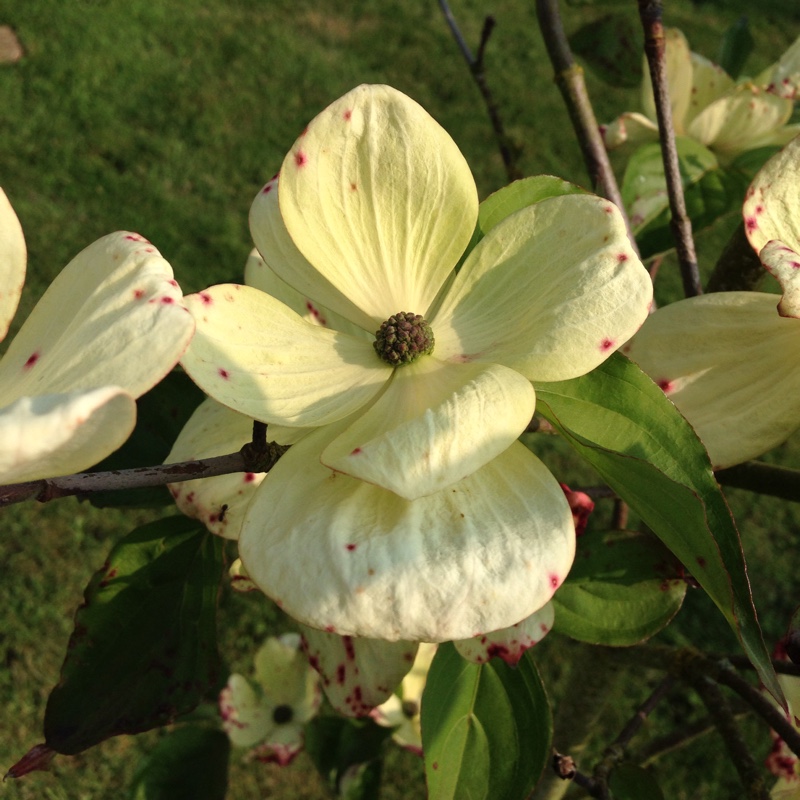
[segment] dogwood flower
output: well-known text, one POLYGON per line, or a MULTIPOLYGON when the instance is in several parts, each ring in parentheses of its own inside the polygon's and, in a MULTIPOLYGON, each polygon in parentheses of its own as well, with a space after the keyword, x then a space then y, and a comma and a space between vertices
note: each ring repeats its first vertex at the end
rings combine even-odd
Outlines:
MULTIPOLYGON (((800 132, 800 126, 787 124, 792 114, 794 100, 800 86, 800 38, 795 42, 779 61, 752 81, 736 82, 719 67, 704 57, 690 51, 685 37, 678 29, 667 29, 665 33, 666 47, 666 70, 675 135, 695 139, 724 159, 731 159, 740 153, 767 145, 783 145, 800 132)), ((612 123, 601 128, 607 148, 612 149, 626 142, 639 143, 658 140, 655 105, 648 67, 645 62, 645 79, 642 86, 642 106, 645 113, 625 112, 612 123)))
MULTIPOLYGON (((137 233, 118 232, 100 239, 77 255, 51 284, 9 346, 0 363, 0 483, 19 482, 62 475, 86 469, 116 450, 132 432, 136 417, 135 398, 147 391, 171 370, 185 350, 194 330, 194 321, 181 302, 182 296, 169 265, 152 245, 137 233)), ((26 270, 26 249, 21 226, 5 194, 0 189, 0 340, 6 336, 21 294, 26 270)))
POLYGON ((477 193, 470 171, 454 142, 415 102, 388 86, 361 86, 336 101, 310 124, 285 158, 279 181, 270 181, 252 204, 251 227, 256 245, 272 271, 321 308, 343 319, 348 330, 312 325, 271 295, 248 286, 215 286, 188 299, 200 333, 182 362, 189 374, 213 399, 253 419, 312 430, 284 456, 256 492, 240 528, 240 554, 251 579, 299 621, 340 633, 393 640, 430 641, 465 638, 515 623, 543 606, 566 575, 574 553, 574 531, 563 493, 545 467, 516 440, 531 418, 536 401, 531 381, 569 379, 589 372, 632 335, 646 316, 652 293, 649 278, 630 246, 620 214, 610 202, 585 194, 549 198, 514 214, 493 227, 454 274, 454 268, 471 239, 477 217, 477 193))
POLYGON ((800 424, 800 294, 800 136, 765 164, 750 186, 742 212, 749 241, 769 271, 780 281, 783 295, 776 307, 777 295, 760 292, 724 292, 693 297, 664 307, 651 316, 624 351, 656 381, 689 421, 707 449, 714 467, 727 467, 758 456, 784 441, 800 424))
POLYGON ((321 700, 321 694, 316 673, 310 668, 300 647, 302 637, 294 632, 280 636, 268 638, 256 653, 254 669, 254 685, 240 674, 233 673, 220 694, 219 703, 224 728, 234 746, 252 748, 250 755, 257 760, 284 766, 290 763, 304 746, 304 725, 317 714, 321 700))

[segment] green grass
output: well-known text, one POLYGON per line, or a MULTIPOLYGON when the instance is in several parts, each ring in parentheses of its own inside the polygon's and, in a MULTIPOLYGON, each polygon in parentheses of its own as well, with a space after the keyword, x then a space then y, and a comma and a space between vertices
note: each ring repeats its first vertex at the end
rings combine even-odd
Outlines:
MULTIPOLYGON (((482 103, 434 2, 390 0, 231 0, 225 3, 206 0, 33 0, 3 6, 0 22, 13 25, 27 52, 21 63, 0 67, 0 180, 21 218, 29 249, 29 276, 19 315, 23 316, 70 257, 100 236, 117 229, 134 229, 149 237, 171 263, 186 293, 223 281, 238 280, 251 245, 246 220, 251 198, 277 169, 297 134, 326 104, 361 82, 387 82, 413 96, 450 131, 471 164, 482 197, 506 183, 482 103)), ((6 768, 41 738, 41 721, 48 692, 57 681, 73 615, 88 577, 102 564, 111 544, 150 515, 121 515, 65 500, 42 507, 35 505, 4 510, 0 552, 3 623, 0 627, 0 767, 6 768)), ((512 139, 522 148, 521 165, 524 174, 551 173, 584 184, 587 178, 541 41, 531 1, 498 0, 490 7, 472 0, 452 1, 468 41, 476 46, 484 14, 491 10, 498 24, 485 56, 489 78, 512 139)), ((769 642, 778 637, 795 603, 797 509, 787 503, 730 492, 750 561, 754 592, 769 642)), ((116 738, 80 756, 58 759, 53 771, 3 785, 3 797, 11 800, 122 797, 139 760, 159 734, 116 738)), ((711 738, 705 750, 672 756, 660 772, 675 798, 724 798, 735 795, 736 780, 711 738)), ((230 797, 322 798, 325 790, 304 757, 287 769, 244 764, 234 757, 230 797)), ((224 603, 220 616, 224 652, 234 668, 245 669, 258 640, 285 625, 266 600, 249 596, 224 603)), ((669 4, 667 22, 683 28, 695 50, 715 56, 720 32, 750 4, 693 4, 685 0, 669 4)), ((751 19, 756 46, 750 72, 767 65, 800 31, 782 3, 772 0, 751 19)), ((681 635, 702 646, 733 647, 721 616, 701 597, 692 597, 680 617, 681 635)), ((395 752, 387 769, 385 798, 419 797, 422 790, 421 763, 408 754, 395 752)), ((587 75, 600 122, 638 106, 637 93, 604 86, 587 75)), ((632 678, 633 690, 609 698, 614 712, 603 732, 606 742, 648 689, 632 678)), ((556 641, 543 643, 539 659, 558 689, 564 656, 556 641)), ((569 31, 606 11, 601 6, 574 4, 562 9, 569 31)), ((571 472, 557 448, 551 459, 562 480, 587 480, 586 472, 571 472)), ((701 248, 701 268, 709 273, 722 235, 701 248)), ((668 263, 661 269, 666 296, 678 282, 668 263)), ((799 450, 796 440, 778 456, 790 464, 799 450)))

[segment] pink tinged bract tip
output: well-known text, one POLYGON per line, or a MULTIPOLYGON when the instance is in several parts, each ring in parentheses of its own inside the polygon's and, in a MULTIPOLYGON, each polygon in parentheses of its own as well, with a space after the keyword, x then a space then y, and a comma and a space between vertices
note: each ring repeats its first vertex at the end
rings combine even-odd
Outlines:
POLYGON ((210 294, 206 292, 201 292, 199 295, 204 305, 212 305, 213 300, 210 294))
POLYGON ((40 357, 40 353, 37 351, 30 355, 23 366, 26 369, 30 369, 38 361, 40 357))
POLYGON ((560 578, 556 574, 552 574, 549 578, 550 585, 554 590, 558 588, 560 584, 560 578))
POLYGON ((658 380, 657 384, 662 390, 665 394, 669 394, 673 390, 674 386, 672 382, 666 379, 658 380))
POLYGON ((306 164, 308 159, 306 154, 302 151, 298 150, 295 154, 294 158, 296 166, 301 167, 306 164))
POLYGON ((138 242, 143 242, 149 244, 150 242, 145 238, 139 234, 135 233, 131 233, 133 234, 129 234, 124 237, 128 240, 138 242))
POLYGON ((228 380, 230 376, 229 372, 223 368, 219 368, 218 373, 223 379, 228 380))

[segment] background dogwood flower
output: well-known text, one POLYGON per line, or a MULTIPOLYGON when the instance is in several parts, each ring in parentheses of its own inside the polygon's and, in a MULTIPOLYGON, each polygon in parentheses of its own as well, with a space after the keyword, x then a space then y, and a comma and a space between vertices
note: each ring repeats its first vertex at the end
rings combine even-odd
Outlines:
MULTIPOLYGON (((768 145, 783 145, 800 132, 800 126, 787 124, 792 114, 794 97, 800 84, 800 39, 791 47, 779 62, 752 81, 736 82, 719 67, 704 57, 690 51, 685 37, 678 29, 667 29, 665 33, 666 47, 666 68, 674 128, 677 136, 686 136, 696 140, 722 157, 729 159, 742 152, 768 145)), ((606 145, 610 150, 626 142, 639 143, 658 140, 655 106, 648 67, 645 61, 645 79, 642 86, 642 105, 644 113, 626 112, 602 129, 606 145)))
POLYGON ((291 762, 303 746, 304 726, 318 711, 321 698, 317 674, 308 664, 300 647, 301 639, 299 634, 290 633, 277 637, 269 637, 255 655, 254 676, 255 686, 240 674, 233 673, 218 699, 224 728, 234 746, 252 748, 250 755, 261 761, 275 763, 283 766, 291 762))
POLYGON ((783 286, 783 297, 761 292, 725 292, 694 297, 663 307, 650 317, 624 351, 657 382, 691 424, 706 447, 714 467, 726 467, 756 457, 784 441, 800 424, 800 305, 797 291, 800 281, 800 140, 795 139, 761 168, 748 191, 743 213, 748 238, 764 264, 783 286))
POLYGON ((415 103, 390 87, 361 86, 334 103, 311 123, 285 159, 279 183, 270 182, 255 200, 250 218, 254 239, 268 266, 313 303, 343 318, 349 330, 335 330, 310 323, 270 295, 247 286, 214 286, 188 300, 201 332, 182 362, 195 381, 219 403, 265 422, 317 428, 292 447, 258 489, 242 523, 239 552, 251 578, 299 622, 345 634, 393 640, 430 641, 465 638, 512 624, 541 608, 567 573, 574 551, 574 531, 563 493, 539 460, 515 441, 530 419, 536 402, 531 380, 562 380, 586 373, 610 355, 643 322, 652 295, 650 280, 631 248, 618 209, 590 194, 554 197, 518 212, 489 231, 453 278, 453 269, 472 235, 477 216, 476 188, 456 143, 415 103), (409 315, 411 360, 392 344, 387 320, 401 312, 409 315))
MULTIPOLYGON (((62 475, 86 469, 117 449, 129 437, 136 420, 135 398, 147 391, 171 370, 185 350, 194 330, 194 321, 181 302, 182 295, 170 267, 151 244, 137 233, 117 232, 99 240, 77 255, 51 284, 9 346, 0 363, 0 484, 62 475)), ((0 291, 0 337, 5 337, 17 306, 25 276, 26 254, 22 230, 7 197, 0 190, 0 267, 3 287, 0 291)))

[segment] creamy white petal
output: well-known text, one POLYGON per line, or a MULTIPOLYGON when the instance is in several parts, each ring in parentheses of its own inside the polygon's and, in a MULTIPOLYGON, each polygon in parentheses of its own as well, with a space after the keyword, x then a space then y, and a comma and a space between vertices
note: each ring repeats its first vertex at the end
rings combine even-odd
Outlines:
POLYGON ((197 321, 197 333, 181 363, 194 381, 215 400, 247 416, 263 421, 300 427, 321 425, 343 418, 364 405, 377 394, 391 376, 391 368, 379 360, 368 341, 305 322, 293 311, 270 295, 251 287, 230 284, 217 286, 186 298, 186 304, 197 321))
POLYGON ((601 132, 606 148, 610 150, 620 146, 625 143, 638 144, 658 141, 658 125, 639 112, 625 112, 612 122, 606 125, 601 126, 601 132))
POLYGON ((267 738, 275 727, 272 717, 272 710, 242 675, 232 674, 220 694, 219 703, 223 728, 234 745, 240 747, 251 747, 267 738))
POLYGON ((800 424, 800 321, 779 316, 776 309, 776 295, 751 292, 725 292, 694 297, 663 307, 650 317, 625 351, 665 392, 691 424, 706 447, 714 467, 727 467, 758 456, 785 440, 800 424))
POLYGON ((524 652, 538 643, 552 629, 555 613, 553 603, 547 603, 543 608, 516 624, 500 630, 467 639, 454 642, 455 647, 463 657, 476 663, 484 663, 495 657, 501 658, 514 667, 523 656, 524 652))
POLYGON ((732 89, 734 81, 722 68, 705 58, 695 53, 691 53, 692 73, 692 86, 687 110, 684 125, 687 130, 694 119, 703 109, 732 89))
POLYGON ((135 399, 118 387, 102 388, 65 394, 22 397, 0 411, 0 485, 60 476, 88 469, 121 446, 133 431, 136 418, 135 399))
POLYGON ((119 386, 136 398, 161 380, 175 365, 187 346, 194 330, 193 320, 181 301, 182 293, 172 276, 172 269, 152 245, 137 234, 118 232, 98 240, 75 257, 54 280, 10 345, 0 364, 0 404, 7 405, 22 396, 63 393, 111 385, 119 386))
POLYGON ((751 245, 758 254, 770 240, 779 240, 800 253, 800 136, 793 140, 767 162, 756 175, 748 191, 743 210, 745 229, 751 245))
POLYGON ((771 274, 777 279, 781 286, 783 295, 778 307, 779 314, 785 317, 800 318, 800 254, 780 241, 772 240, 765 245, 760 254, 761 261, 771 274))
POLYGON ((263 483, 248 510, 240 537, 240 554, 251 578, 290 615, 306 624, 341 634, 410 641, 439 641, 465 638, 511 625, 542 607, 565 577, 574 557, 575 536, 571 513, 561 488, 542 463, 518 442, 480 470, 439 493, 411 501, 320 465, 319 454, 336 434, 335 425, 311 433, 285 455, 263 483))
MULTIPOLYGON (((424 315, 470 240, 478 213, 477 191, 468 166, 453 140, 417 103, 391 87, 361 85, 336 101, 311 122, 284 160, 278 189, 281 214, 292 241, 324 278, 378 324, 396 312, 405 311, 424 315)), ((311 275, 302 290, 317 299, 311 275)), ((328 297, 319 295, 319 301, 341 311, 328 297)))
MULTIPOLYGON (((198 519, 214 534, 230 539, 238 539, 243 514, 256 488, 264 478, 265 473, 245 473, 241 472, 170 484, 168 487, 179 509, 187 516, 198 519)), ((164 463, 168 464, 223 455, 235 452, 252 439, 253 420, 207 398, 194 412, 180 433, 164 463)))
POLYGON ((469 255, 436 316, 430 322, 436 338, 436 358, 460 362, 496 362, 515 369, 533 381, 566 380, 589 372, 632 336, 646 317, 652 297, 651 279, 631 247, 620 212, 611 202, 592 195, 572 195, 547 199, 514 214, 493 228, 469 255))
POLYGON ((23 287, 25 278, 27 254, 23 232, 18 219, 6 195, 0 187, 0 342, 4 339, 16 311, 23 287))
POLYGON ((498 455, 513 443, 531 420, 535 405, 535 393, 529 381, 517 372, 498 365, 444 363, 432 357, 423 356, 413 363, 397 369, 386 391, 370 409, 330 444, 322 454, 322 462, 330 468, 388 489, 409 500, 434 493, 464 478, 498 455))
POLYGON ((316 270, 300 252, 287 231, 278 205, 278 176, 274 176, 262 189, 253 201, 250 212, 250 227, 254 242, 264 262, 281 283, 255 269, 256 262, 249 261, 246 269, 245 282, 271 294, 285 303, 302 316, 312 316, 320 325, 344 331, 344 326, 327 323, 331 316, 347 321, 347 325, 373 333, 376 328, 375 321, 354 305, 345 293, 337 289, 316 270))
POLYGON ((401 641, 392 642, 360 637, 343 636, 300 625, 309 662, 320 674, 324 691, 334 709, 347 716, 356 717, 365 716, 388 698, 411 667, 417 650, 417 643, 401 641))

